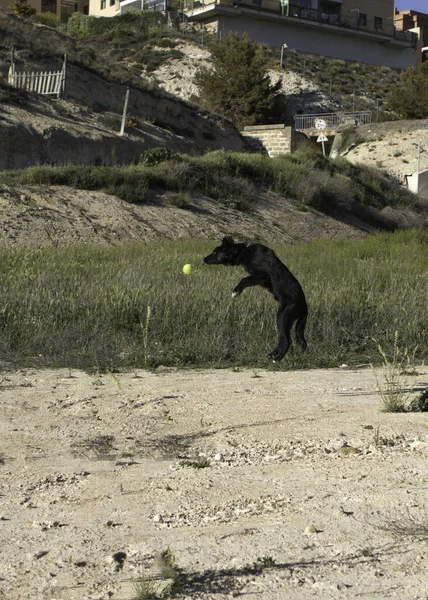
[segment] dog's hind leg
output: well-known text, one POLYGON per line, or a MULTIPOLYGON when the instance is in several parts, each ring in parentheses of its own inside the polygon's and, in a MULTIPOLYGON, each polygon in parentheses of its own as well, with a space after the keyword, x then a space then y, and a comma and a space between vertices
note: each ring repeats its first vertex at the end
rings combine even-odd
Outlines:
POLYGON ((277 324, 279 335, 278 346, 267 355, 275 361, 283 360, 282 359, 288 351, 291 344, 291 335, 290 333, 292 325, 296 317, 294 308, 287 305, 280 305, 277 315, 277 324))
POLYGON ((307 343, 305 339, 304 334, 307 318, 307 314, 302 315, 304 316, 299 317, 299 318, 296 323, 295 334, 296 332, 296 339, 302 350, 304 352, 307 348, 307 343))

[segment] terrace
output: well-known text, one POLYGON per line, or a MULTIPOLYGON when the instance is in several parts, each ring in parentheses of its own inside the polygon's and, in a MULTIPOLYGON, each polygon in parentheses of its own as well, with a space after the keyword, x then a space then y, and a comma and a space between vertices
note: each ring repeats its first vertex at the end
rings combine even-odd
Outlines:
POLYGON ((272 17, 292 24, 320 28, 346 31, 358 35, 381 38, 387 44, 416 48, 417 36, 414 32, 397 30, 391 18, 391 24, 381 19, 365 19, 356 8, 354 16, 347 16, 340 13, 341 2, 326 2, 326 10, 317 10, 303 6, 304 2, 295 0, 296 4, 289 4, 282 0, 171 0, 168 4, 171 8, 185 13, 192 20, 201 21, 221 13, 240 12, 247 15, 251 13, 260 17, 272 17))

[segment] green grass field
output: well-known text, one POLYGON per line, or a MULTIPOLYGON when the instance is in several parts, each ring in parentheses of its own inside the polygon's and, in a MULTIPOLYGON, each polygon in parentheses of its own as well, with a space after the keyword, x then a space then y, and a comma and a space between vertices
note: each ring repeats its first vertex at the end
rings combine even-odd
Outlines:
MULTIPOLYGON (((201 367, 269 367, 265 354, 276 345, 275 300, 262 288, 248 289, 233 301, 230 293, 243 274, 241 268, 204 266, 202 259, 214 246, 216 242, 177 241, 116 247, 91 247, 0 250, 1 299, 0 304, 0 348, 2 359, 16 366, 40 365, 106 369, 142 367, 152 368, 162 365, 201 367), (193 273, 188 277, 181 272, 184 263, 193 264, 193 273)), ((370 236, 358 242, 332 241, 276 246, 277 253, 300 280, 306 293, 310 312, 307 330, 308 353, 302 354, 294 348, 276 368, 281 369, 336 366, 345 363, 350 365, 382 362, 377 344, 387 353, 393 349, 395 332, 398 331, 400 343, 422 359, 428 355, 428 232, 411 231, 370 236)))

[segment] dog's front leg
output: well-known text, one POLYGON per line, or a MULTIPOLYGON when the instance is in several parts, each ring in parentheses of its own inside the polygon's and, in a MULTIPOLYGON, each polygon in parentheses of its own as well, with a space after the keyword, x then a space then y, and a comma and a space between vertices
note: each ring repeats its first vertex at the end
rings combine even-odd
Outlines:
POLYGON ((235 288, 232 294, 232 298, 234 298, 240 294, 241 294, 244 289, 248 287, 259 285, 264 285, 265 281, 265 278, 253 275, 243 278, 238 284, 235 288))

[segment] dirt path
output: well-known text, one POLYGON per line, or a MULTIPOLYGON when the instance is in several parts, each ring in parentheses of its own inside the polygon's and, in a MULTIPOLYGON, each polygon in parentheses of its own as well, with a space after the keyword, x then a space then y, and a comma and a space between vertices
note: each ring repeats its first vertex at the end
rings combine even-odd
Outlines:
MULTIPOLYGON (((382 412, 374 376, 370 369, 341 369, 292 372, 239 371, 175 371, 156 374, 145 372, 93 375, 71 370, 3 372, 0 378, 1 419, 0 440, 1 509, 0 514, 0 598, 7 600, 136 599, 135 581, 140 575, 160 574, 159 554, 170 546, 181 572, 178 598, 223 599, 239 596, 262 600, 371 598, 427 599, 428 566, 427 559, 428 417, 426 413, 390 414, 382 412)), ((428 386, 428 368, 419 368, 414 386, 428 386)), ((154 583, 159 589, 169 583, 157 578, 154 583)))

